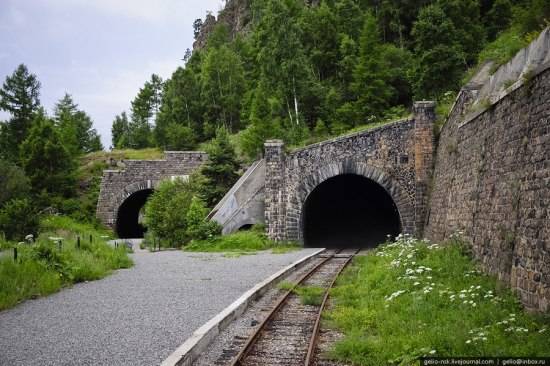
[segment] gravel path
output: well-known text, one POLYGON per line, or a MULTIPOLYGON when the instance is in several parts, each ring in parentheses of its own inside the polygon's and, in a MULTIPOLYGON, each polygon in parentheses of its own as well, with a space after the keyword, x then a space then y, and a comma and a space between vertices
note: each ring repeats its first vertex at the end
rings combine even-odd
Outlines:
POLYGON ((0 313, 0 365, 157 365, 173 351, 199 327, 258 282, 305 255, 312 253, 315 249, 305 249, 300 251, 277 255, 264 253, 236 258, 226 258, 219 254, 186 253, 179 251, 156 253, 138 253, 133 255, 135 266, 131 269, 118 271, 104 280, 80 284, 45 298, 28 301, 12 309, 0 313))

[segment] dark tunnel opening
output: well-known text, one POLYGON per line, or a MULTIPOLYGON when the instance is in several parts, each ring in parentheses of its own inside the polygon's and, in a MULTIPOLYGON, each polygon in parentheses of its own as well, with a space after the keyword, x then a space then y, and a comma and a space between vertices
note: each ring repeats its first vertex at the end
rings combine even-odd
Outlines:
POLYGON ((142 225, 140 217, 140 212, 150 195, 152 194, 153 190, 149 189, 136 192, 131 195, 123 202, 118 211, 116 226, 116 231, 119 238, 143 238, 146 231, 146 228, 142 225))
POLYGON ((307 198, 304 205, 303 214, 304 246, 309 247, 346 248, 367 248, 374 247, 387 240, 387 235, 397 236, 401 230, 399 212, 392 198, 383 187, 371 180, 359 175, 347 174, 330 178, 316 187, 307 198))

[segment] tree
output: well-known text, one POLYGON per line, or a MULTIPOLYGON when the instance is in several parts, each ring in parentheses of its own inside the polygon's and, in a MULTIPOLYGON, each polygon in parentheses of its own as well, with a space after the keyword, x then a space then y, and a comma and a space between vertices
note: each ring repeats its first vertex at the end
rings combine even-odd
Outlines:
POLYGON ((188 237, 195 240, 205 240, 221 233, 221 227, 214 221, 207 220, 208 209, 205 206, 204 202, 197 196, 193 196, 188 210, 186 215, 187 233, 188 237))
POLYGON ((121 114, 116 116, 113 122, 111 130, 112 136, 112 144, 113 148, 117 148, 119 149, 128 147, 129 122, 127 115, 124 110, 121 114))
POLYGON ((14 164, 8 161, 0 159, 0 207, 2 206, 7 202, 13 199, 20 199, 26 197, 30 192, 30 183, 23 170, 14 164))
POLYGON ((173 125, 185 126, 193 131, 193 140, 200 140, 203 136, 203 130, 202 121, 203 111, 200 87, 199 76, 192 63, 197 57, 195 52, 192 60, 186 65, 186 68, 179 68, 174 72, 172 76, 165 84, 159 114, 157 115, 156 124, 154 131, 155 138, 157 145, 166 148, 173 143, 167 135, 168 126, 175 126, 173 125))
POLYGON ((130 147, 138 149, 151 146, 153 141, 151 126, 160 108, 163 83, 161 78, 153 73, 150 81, 146 82, 143 88, 140 89, 137 95, 131 104, 131 120, 129 123, 128 143, 130 147))
POLYGON ((39 228, 39 220, 36 209, 26 197, 21 199, 13 199, 7 202, 0 210, 0 232, 3 233, 7 240, 21 241, 29 234, 36 236, 39 228))
POLYGON ((452 21, 438 5, 431 5, 422 9, 412 31, 415 44, 415 68, 412 76, 415 98, 435 98, 448 90, 457 90, 460 80, 465 64, 465 57, 461 46, 456 39, 457 33, 452 21))
MULTIPOLYGON (((269 0, 262 18, 257 27, 255 34, 255 46, 258 51, 257 57, 260 67, 261 78, 265 81, 265 88, 282 100, 285 112, 286 126, 289 129, 307 121, 309 116, 302 116, 301 110, 302 106, 302 98, 307 94, 312 82, 313 75, 301 41, 303 39, 302 30, 298 21, 301 17, 305 7, 304 2, 299 0, 287 0, 283 1, 269 0)), ((311 123, 315 122, 314 118, 311 123)))
POLYGON ((339 38, 340 34, 337 31, 337 18, 334 12, 325 1, 318 6, 304 13, 301 23, 303 30, 303 44, 314 68, 317 80, 322 81, 334 75, 339 56, 339 38))
POLYGON ((245 86, 244 71, 239 56, 226 45, 223 45, 218 48, 214 48, 209 50, 203 62, 201 73, 201 94, 206 103, 204 103, 205 108, 204 117, 205 120, 215 122, 231 131, 235 131, 239 126, 240 122, 241 102, 243 95, 245 86))
POLYGON ((410 36, 413 24, 416 19, 421 8, 430 3, 430 0, 384 0, 375 2, 380 5, 374 7, 378 19, 379 29, 381 33, 381 37, 384 43, 390 43, 396 45, 401 49, 408 47, 411 41, 410 36))
POLYGON ((217 129, 216 136, 206 149, 209 157, 208 162, 201 168, 201 174, 205 177, 205 181, 201 191, 203 197, 208 207, 214 207, 218 202, 222 198, 238 179, 238 171, 240 168, 235 151, 229 140, 228 132, 224 127, 217 129))
POLYGON ((175 123, 170 123, 166 128, 166 138, 164 146, 165 149, 178 151, 183 150, 190 150, 194 148, 195 144, 195 137, 193 131, 187 126, 175 123))
POLYGON ((352 84, 352 90, 356 95, 357 99, 355 105, 357 116, 362 122, 381 115, 385 109, 389 107, 390 101, 392 97, 393 91, 386 82, 387 76, 385 67, 382 57, 383 48, 379 38, 377 27, 376 19, 371 13, 367 13, 363 30, 360 39, 360 53, 358 61, 353 73, 354 80, 352 84))
POLYGON ((193 23, 194 37, 195 41, 199 35, 200 34, 203 23, 202 19, 198 18, 200 19, 196 19, 193 23))
POLYGON ((193 183, 184 181, 180 179, 172 181, 163 181, 148 200, 145 206, 145 224, 153 235, 161 239, 169 242, 170 246, 183 245, 189 240, 187 233, 187 223, 186 216, 193 197, 195 194, 193 183))
POLYGON ((30 72, 24 64, 20 64, 11 76, 7 76, 0 91, 0 109, 8 112, 11 116, 10 120, 2 127, 2 145, 0 149, 6 157, 16 160, 18 156, 18 148, 27 135, 31 127, 34 116, 40 105, 39 95, 40 93, 40 83, 35 75, 30 72))
POLYGON ((39 111, 36 116, 33 122, 33 126, 27 138, 21 145, 21 158, 22 166, 30 180, 33 192, 37 194, 46 195, 50 198, 57 197, 70 197, 74 195, 76 182, 75 176, 76 166, 72 156, 62 142, 53 122, 47 117, 43 111, 39 111))
POLYGON ((461 56, 463 56, 463 68, 473 65, 477 60, 478 55, 485 43, 485 31, 483 28, 483 24, 480 18, 480 6, 478 0, 438 0, 437 4, 445 14, 447 18, 454 25, 454 33, 447 37, 453 37, 455 42, 459 47, 461 51, 461 56))
POLYGON ((363 20, 363 12, 355 0, 337 0, 335 2, 334 9, 338 23, 338 29, 341 34, 347 36, 356 41, 358 40, 362 28, 363 20))
POLYGON ((103 148, 100 141, 100 138, 96 130, 92 128, 93 123, 90 117, 83 111, 78 109, 78 105, 73 100, 69 94, 65 94, 63 98, 59 100, 54 109, 54 120, 60 135, 65 145, 69 151, 74 156, 95 151, 102 150, 103 148))
POLYGON ((487 36, 490 42, 491 41, 495 40, 499 33, 504 30, 508 27, 512 19, 512 3, 508 0, 496 0, 487 14, 485 18, 485 22, 487 31, 487 36))
POLYGON ((240 144, 242 150, 249 158, 254 159, 261 157, 263 154, 264 143, 267 139, 274 138, 283 138, 281 115, 285 114, 281 112, 283 108, 281 100, 277 96, 273 95, 269 96, 265 80, 261 80, 255 90, 250 109, 250 122, 248 127, 241 133, 240 144))

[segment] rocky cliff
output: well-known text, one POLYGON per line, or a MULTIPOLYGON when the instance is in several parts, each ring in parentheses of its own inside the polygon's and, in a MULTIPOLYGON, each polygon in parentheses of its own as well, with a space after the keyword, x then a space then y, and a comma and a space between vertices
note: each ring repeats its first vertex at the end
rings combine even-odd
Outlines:
POLYGON ((217 18, 211 14, 208 13, 197 36, 193 45, 193 49, 195 50, 204 48, 209 35, 218 24, 223 24, 227 25, 231 36, 233 38, 240 33, 246 32, 250 23, 251 17, 251 13, 250 6, 251 0, 228 0, 223 10, 219 14, 217 18))

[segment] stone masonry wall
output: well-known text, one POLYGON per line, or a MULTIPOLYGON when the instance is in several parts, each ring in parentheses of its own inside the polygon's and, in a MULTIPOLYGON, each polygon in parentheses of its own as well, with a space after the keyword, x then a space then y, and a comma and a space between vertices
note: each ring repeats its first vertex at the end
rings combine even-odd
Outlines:
POLYGON ((302 223, 302 209, 308 195, 314 188, 327 179, 342 174, 356 174, 364 176, 377 182, 390 193, 399 211, 403 232, 413 234, 421 234, 424 224, 424 215, 427 205, 426 196, 423 188, 419 190, 418 186, 422 183, 425 187, 431 176, 433 143, 434 102, 420 102, 415 104, 415 118, 396 122, 371 130, 333 139, 309 146, 286 154, 282 141, 268 141, 265 146, 266 172, 265 199, 265 216, 269 238, 277 240, 303 240, 302 223))
POLYGON ((550 222, 548 208, 550 204, 550 70, 547 65, 531 72, 534 77, 523 80, 523 85, 503 97, 484 111, 469 114, 469 107, 478 94, 477 90, 464 89, 460 94, 452 113, 442 131, 437 152, 429 216, 426 228, 426 236, 435 241, 444 240, 457 231, 463 231, 466 240, 472 243, 474 253, 486 271, 493 274, 517 291, 524 305, 531 310, 550 311, 550 222))
POLYGON ((106 170, 103 175, 97 207, 96 216, 102 223, 115 230, 117 214, 119 208, 123 201, 132 194, 138 191, 146 189, 154 189, 162 180, 170 178, 174 176, 182 176, 189 175, 202 165, 208 158, 207 154, 203 152, 165 152, 165 160, 125 160, 123 170, 106 170))

